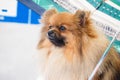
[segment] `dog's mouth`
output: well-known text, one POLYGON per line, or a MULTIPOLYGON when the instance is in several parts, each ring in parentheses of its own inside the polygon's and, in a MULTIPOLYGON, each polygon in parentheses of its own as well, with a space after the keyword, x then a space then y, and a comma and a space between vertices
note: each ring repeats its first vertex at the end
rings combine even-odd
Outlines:
POLYGON ((63 38, 52 37, 48 36, 49 40, 56 46, 61 47, 65 45, 64 40, 63 38))
POLYGON ((47 33, 48 38, 51 42, 52 43, 56 46, 60 47, 65 46, 64 38, 65 40, 65 38, 59 36, 58 38, 55 34, 52 34, 52 35, 48 33, 48 35, 47 33))

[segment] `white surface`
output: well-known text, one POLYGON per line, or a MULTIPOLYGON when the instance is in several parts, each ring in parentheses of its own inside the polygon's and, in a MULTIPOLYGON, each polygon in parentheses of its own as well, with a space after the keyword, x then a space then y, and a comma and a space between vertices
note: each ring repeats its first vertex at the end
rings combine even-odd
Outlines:
POLYGON ((16 17, 17 13, 17 0, 0 0, 0 15, 5 16, 11 16, 16 17), (8 11, 6 12, 1 11, 4 10, 3 9, 8 11))
POLYGON ((37 71, 35 55, 37 54, 36 47, 39 39, 40 31, 40 25, 31 25, 25 24, 9 23, 0 23, 0 80, 36 80, 38 75, 38 71, 37 71))

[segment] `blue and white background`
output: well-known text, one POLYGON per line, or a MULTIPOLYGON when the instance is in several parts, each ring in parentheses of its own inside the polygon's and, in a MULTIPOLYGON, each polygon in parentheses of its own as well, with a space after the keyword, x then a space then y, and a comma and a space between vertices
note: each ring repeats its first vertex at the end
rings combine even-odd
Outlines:
POLYGON ((39 74, 38 68, 38 64, 36 59, 36 55, 38 54, 36 47, 37 49, 37 44, 39 40, 40 36, 40 30, 41 26, 39 23, 38 19, 40 19, 40 15, 37 14, 33 11, 21 3, 15 0, 0 0, 0 80, 37 80, 37 78, 39 74))
POLYGON ((27 7, 21 3, 15 0, 1 0, 0 3, 0 22, 11 22, 24 23, 35 24, 39 24, 38 20, 40 17, 40 15, 39 15, 27 7))

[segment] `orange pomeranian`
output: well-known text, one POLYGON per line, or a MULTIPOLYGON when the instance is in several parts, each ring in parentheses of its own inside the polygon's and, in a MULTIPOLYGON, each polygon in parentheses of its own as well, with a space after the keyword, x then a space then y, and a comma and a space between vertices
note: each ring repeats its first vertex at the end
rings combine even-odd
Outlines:
MULTIPOLYGON (((73 14, 66 12, 62 12, 60 13, 55 10, 56 9, 52 9, 47 11, 43 14, 41 21, 41 23, 45 25, 42 28, 40 41, 38 45, 38 49, 42 51, 44 53, 40 53, 41 55, 42 61, 44 64, 42 69, 43 71, 44 79, 42 80, 87 80, 90 75, 94 69, 101 57, 107 47, 109 43, 109 42, 103 34, 97 30, 96 29, 93 24, 91 19, 90 18, 90 13, 91 12, 78 10, 75 14, 73 14)), ((95 75, 93 80, 120 80, 120 55, 116 52, 114 48, 111 48, 108 55, 107 56, 100 67, 95 75)))

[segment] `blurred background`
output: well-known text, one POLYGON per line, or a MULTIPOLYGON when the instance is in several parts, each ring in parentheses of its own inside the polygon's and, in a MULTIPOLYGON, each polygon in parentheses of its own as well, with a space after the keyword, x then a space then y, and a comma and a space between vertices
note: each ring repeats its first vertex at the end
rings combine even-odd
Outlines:
MULTIPOLYGON (((39 74, 36 56, 38 53, 36 48, 40 37, 40 30, 42 26, 41 25, 39 22, 39 21, 41 18, 42 13, 46 10, 53 8, 55 8, 59 11, 61 12, 65 11, 73 13, 78 9, 91 10, 89 11, 94 12, 93 16, 92 17, 93 20, 98 27, 98 29, 104 30, 103 31, 108 38, 110 40, 111 40, 115 33, 115 32, 120 31, 120 0, 0 0, 0 80, 37 80, 39 74)), ((117 38, 114 42, 114 46, 119 53, 120 51, 120 36, 119 34, 117 38)))
POLYGON ((37 53, 36 49, 39 38, 40 32, 40 25, 38 19, 40 19, 40 15, 36 13, 32 10, 20 2, 16 0, 0 0, 0 80, 37 80, 38 74, 38 70, 36 64, 36 59, 35 57, 37 53))

